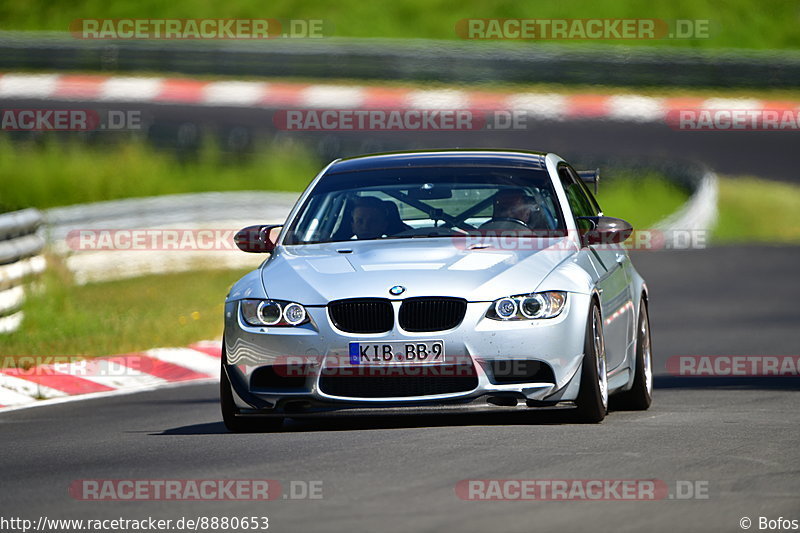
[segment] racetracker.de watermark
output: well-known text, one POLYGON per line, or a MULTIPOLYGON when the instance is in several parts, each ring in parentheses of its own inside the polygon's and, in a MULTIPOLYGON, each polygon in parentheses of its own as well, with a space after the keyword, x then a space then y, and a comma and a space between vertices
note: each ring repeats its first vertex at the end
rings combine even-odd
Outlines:
MULTIPOLYGON (((573 249, 577 242, 584 240, 585 232, 570 230, 547 230, 543 231, 531 230, 476 230, 452 237, 455 248, 473 250, 541 251, 559 251, 573 249)), ((618 250, 622 248, 627 250, 650 251, 689 249, 703 249, 707 247, 709 231, 696 229, 641 229, 632 231, 629 237, 622 243, 614 243, 615 235, 598 236, 599 241, 591 245, 595 250, 618 250)))
POLYGON ((470 479, 459 481, 455 487, 456 497, 468 501, 654 501, 670 499, 692 500, 709 500, 709 482, 705 480, 679 480, 672 482, 655 479, 470 479))
POLYGON ((671 357, 667 360, 666 368, 669 373, 676 376, 709 377, 796 377, 800 376, 800 355, 785 355, 781 356, 759 355, 742 355, 738 356, 718 355, 680 355, 671 357))
POLYGON ((473 18, 459 20, 455 26, 455 34, 462 39, 493 40, 654 40, 669 39, 710 38, 711 20, 679 19, 674 20, 652 19, 595 18, 579 19, 528 19, 506 18, 473 18))
POLYGON ((74 499, 85 501, 269 501, 279 499, 304 500, 323 500, 323 482, 319 480, 292 480, 284 484, 276 480, 266 479, 82 479, 73 481, 68 488, 69 495, 74 499))
POLYGON ((71 230, 66 237, 66 244, 71 250, 80 251, 228 251, 239 250, 234 241, 234 236, 238 230, 220 228, 216 229, 182 229, 140 228, 138 229, 81 229, 71 230))
POLYGON ((152 19, 130 18, 132 19, 76 19, 70 23, 69 30, 74 38, 91 40, 102 39, 127 40, 149 39, 160 40, 216 40, 225 39, 258 40, 282 38, 320 38, 332 35, 332 24, 322 19, 278 19, 272 18, 258 19, 152 19))
POLYGON ((57 132, 123 131, 138 130, 142 129, 142 114, 140 110, 90 109, 66 109, 19 108, 0 110, 0 131, 57 132))
POLYGON ((666 122, 673 129, 685 131, 800 131, 800 109, 707 109, 693 108, 691 109, 678 109, 670 110, 666 116, 666 122))
MULTIPOLYGON (((355 353, 319 356, 301 355, 289 355, 276 357, 272 364, 275 374, 282 377, 308 377, 318 374, 325 377, 384 377, 388 378, 417 377, 443 378, 462 377, 473 377, 477 375, 474 364, 475 360, 469 355, 452 355, 429 352, 420 353, 428 348, 425 343, 407 343, 404 352, 396 352, 386 345, 360 342, 357 347, 355 353)), ((525 376, 531 367, 518 360, 508 360, 496 365, 494 375, 505 376, 525 376)), ((482 359, 479 355, 475 359, 482 359)))
POLYGON ((70 484, 69 493, 72 498, 79 500, 108 501, 150 501, 154 500, 179 501, 224 501, 228 500, 259 501, 266 501, 278 498, 281 492, 280 482, 274 480, 252 479, 225 480, 221 479, 193 480, 145 479, 106 479, 104 480, 77 480, 70 484))
POLYGON ((5 374, 26 378, 34 378, 47 376, 56 377, 66 375, 85 378, 110 378, 128 376, 139 376, 143 374, 157 375, 173 367, 170 363, 138 354, 131 354, 96 359, 78 355, 8 355, 0 356, 0 366, 5 374))
POLYGON ((482 113, 478 113, 468 109, 416 109, 408 110, 386 109, 288 109, 276 111, 273 117, 273 123, 277 129, 288 131, 459 131, 482 130, 492 123, 489 117, 482 113))
POLYGON ((322 132, 354 131, 361 132, 428 131, 444 132, 449 131, 511 130, 528 130, 542 118, 535 113, 522 109, 478 109, 460 108, 448 109, 442 108, 388 109, 346 109, 319 109, 286 109, 276 111, 273 115, 273 124, 277 129, 285 131, 322 132))

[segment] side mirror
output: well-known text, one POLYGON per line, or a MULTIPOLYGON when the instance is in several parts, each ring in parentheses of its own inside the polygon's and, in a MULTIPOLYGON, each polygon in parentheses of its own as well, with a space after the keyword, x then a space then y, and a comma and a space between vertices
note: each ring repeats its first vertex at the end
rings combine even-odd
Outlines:
POLYGON ((234 242, 241 251, 252 253, 269 253, 275 250, 276 242, 270 238, 272 230, 283 227, 280 225, 256 225, 244 228, 238 231, 234 237, 234 242))
POLYGON ((599 245, 620 244, 629 238, 633 230, 631 224, 622 219, 602 216, 596 217, 577 217, 580 219, 587 220, 592 223, 592 227, 583 233, 582 237, 584 244, 591 245, 599 245))

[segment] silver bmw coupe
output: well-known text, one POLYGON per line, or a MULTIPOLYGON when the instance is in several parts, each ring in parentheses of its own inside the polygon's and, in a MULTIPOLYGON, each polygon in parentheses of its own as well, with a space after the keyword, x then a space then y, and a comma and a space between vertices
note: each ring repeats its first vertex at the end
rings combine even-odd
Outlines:
POLYGON ((283 226, 251 226, 236 233, 236 243, 243 251, 269 254, 259 268, 237 281, 226 298, 221 375, 221 408, 226 427, 234 432, 279 428, 284 418, 340 413, 440 412, 444 410, 567 407, 577 421, 600 422, 607 414, 610 395, 615 409, 648 409, 652 394, 652 360, 646 283, 634 268, 623 244, 633 230, 625 220, 605 216, 592 193, 600 179, 597 171, 577 171, 553 153, 488 150, 448 150, 382 154, 335 160, 322 170, 300 197, 283 226))

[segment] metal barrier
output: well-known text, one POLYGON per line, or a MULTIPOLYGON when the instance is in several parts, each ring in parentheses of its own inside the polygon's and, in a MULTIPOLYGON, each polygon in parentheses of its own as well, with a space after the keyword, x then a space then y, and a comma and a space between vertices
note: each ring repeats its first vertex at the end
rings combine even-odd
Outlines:
POLYGON ((25 298, 24 283, 44 270, 46 263, 45 258, 41 255, 44 245, 44 240, 36 231, 42 223, 42 214, 33 208, 0 215, 0 334, 14 332, 20 325, 23 318, 22 308, 25 298))
POLYGON ((526 44, 429 40, 347 39, 339 38, 311 39, 278 39, 252 42, 121 40, 80 40, 60 32, 0 32, 0 69, 29 69, 134 72, 139 71, 214 75, 302 77, 464 82, 548 83, 653 86, 760 87, 795 87, 800 85, 800 54, 795 51, 763 51, 729 50, 703 51, 653 47, 593 46, 576 47, 545 43, 526 44))

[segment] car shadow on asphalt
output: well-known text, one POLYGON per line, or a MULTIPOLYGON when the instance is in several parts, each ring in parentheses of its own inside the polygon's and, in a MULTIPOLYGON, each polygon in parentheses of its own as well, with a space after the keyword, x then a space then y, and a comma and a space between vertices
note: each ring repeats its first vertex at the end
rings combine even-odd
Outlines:
MULTIPOLYGON (((386 415, 382 416, 362 415, 293 418, 287 418, 279 431, 254 431, 255 433, 268 432, 282 433, 297 432, 315 432, 354 431, 448 427, 534 425, 557 425, 577 423, 571 410, 565 409, 555 410, 536 410, 502 413, 478 413, 415 415, 386 415)), ((221 421, 217 422, 190 425, 171 428, 149 435, 205 435, 230 433, 221 421)))
POLYGON ((476 413, 373 416, 347 416, 324 418, 307 418, 287 419, 281 431, 292 432, 339 431, 427 428, 481 426, 542 425, 557 425, 571 423, 571 411, 562 409, 558 410, 524 411, 508 413, 476 413))
POLYGON ((205 435, 229 433, 229 432, 221 420, 218 422, 213 422, 183 426, 167 429, 161 432, 149 433, 151 435, 205 435))
MULTIPOLYGON (((489 426, 522 426, 581 424, 571 409, 525 410, 467 413, 416 414, 353 415, 334 415, 314 417, 287 418, 281 429, 274 431, 265 429, 254 433, 271 432, 281 433, 312 432, 356 431, 450 427, 489 426)), ((791 391, 800 390, 800 379, 793 377, 686 377, 666 375, 655 375, 654 380, 654 389, 733 390, 782 390, 791 391)), ((230 434, 221 421, 175 427, 151 434, 164 436, 230 434)), ((216 402, 216 399, 203 399, 196 402, 216 402)), ((612 418, 615 410, 612 398, 611 411, 612 418)))

